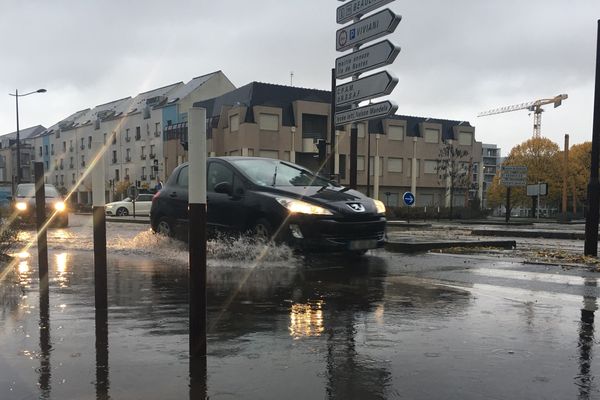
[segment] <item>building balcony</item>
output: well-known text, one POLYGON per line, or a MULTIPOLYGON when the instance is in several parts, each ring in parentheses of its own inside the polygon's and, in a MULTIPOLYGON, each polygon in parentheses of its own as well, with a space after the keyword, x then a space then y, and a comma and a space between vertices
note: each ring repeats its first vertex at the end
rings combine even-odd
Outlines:
POLYGON ((114 158, 111 160, 112 164, 116 164, 117 163, 117 159, 115 158, 114 158))
POLYGON ((159 131, 155 131, 154 134, 155 137, 159 137, 161 136, 161 132, 159 131))
POLYGON ((145 175, 143 175, 139 178, 144 181, 147 180, 147 176, 145 175))
POLYGON ((73 146, 72 148, 71 146, 69 149, 69 152, 73 152, 74 150, 73 146))
POLYGON ((146 160, 147 156, 144 154, 141 155, 141 160, 146 160))
POLYGON ((83 150, 85 149, 85 145, 83 143, 81 146, 80 144, 80 149, 83 150))
POLYGON ((130 156, 126 156, 125 159, 126 162, 131 162, 131 157, 130 156))
POLYGON ((69 169, 73 169, 74 168, 74 164, 70 164, 69 167, 69 169))
POLYGON ((155 180, 156 179, 156 175, 151 174, 150 176, 150 180, 155 180))
POLYGON ((152 153, 149 155, 150 159, 155 159, 156 158, 156 154, 152 153))
POLYGON ((60 170, 62 170, 64 169, 63 165, 60 165, 59 169, 60 167, 60 170))
POLYGON ((136 142, 137 141, 141 140, 141 135, 136 135, 135 138, 136 142))
POLYGON ((85 167, 86 165, 85 161, 82 161, 81 163, 81 167, 85 167))
POLYGON ((125 141, 128 142, 132 141, 131 140, 131 137, 127 137, 129 136, 125 137, 125 141))

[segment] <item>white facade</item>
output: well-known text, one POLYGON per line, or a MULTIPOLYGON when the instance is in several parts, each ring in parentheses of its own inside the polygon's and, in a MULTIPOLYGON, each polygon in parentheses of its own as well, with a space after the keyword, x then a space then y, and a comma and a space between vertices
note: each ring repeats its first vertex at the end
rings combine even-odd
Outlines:
POLYGON ((45 162, 47 182, 53 184, 71 194, 71 202, 91 204, 91 181, 90 166, 95 156, 92 152, 92 137, 100 135, 104 140, 105 175, 107 191, 111 194, 118 183, 126 180, 133 184, 138 183, 143 188, 152 188, 157 177, 164 180, 163 129, 167 122, 164 113, 165 106, 176 106, 177 113, 187 105, 197 101, 213 98, 235 89, 234 85, 220 71, 196 78, 186 84, 181 82, 142 93, 133 98, 129 97, 117 100, 78 112, 51 127, 45 133, 33 138, 36 160, 45 162), (158 166, 158 172, 152 167, 158 166), (49 154, 46 156, 46 146, 49 154))

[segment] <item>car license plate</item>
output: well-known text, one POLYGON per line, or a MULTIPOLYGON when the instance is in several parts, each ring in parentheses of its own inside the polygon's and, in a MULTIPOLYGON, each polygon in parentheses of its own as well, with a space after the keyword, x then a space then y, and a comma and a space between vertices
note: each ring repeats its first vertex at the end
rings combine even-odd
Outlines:
POLYGON ((375 240, 357 240, 349 242, 349 250, 360 250, 371 249, 377 247, 377 241, 375 240))

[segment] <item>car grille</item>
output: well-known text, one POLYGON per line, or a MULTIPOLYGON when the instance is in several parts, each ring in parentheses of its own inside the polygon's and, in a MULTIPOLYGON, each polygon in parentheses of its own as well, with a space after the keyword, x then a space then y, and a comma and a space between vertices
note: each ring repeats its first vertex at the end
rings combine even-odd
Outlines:
POLYGON ((374 239, 381 240, 384 238, 385 222, 378 220, 376 221, 350 222, 339 222, 330 225, 326 224, 320 227, 320 232, 321 236, 327 239, 338 241, 365 239, 374 239))

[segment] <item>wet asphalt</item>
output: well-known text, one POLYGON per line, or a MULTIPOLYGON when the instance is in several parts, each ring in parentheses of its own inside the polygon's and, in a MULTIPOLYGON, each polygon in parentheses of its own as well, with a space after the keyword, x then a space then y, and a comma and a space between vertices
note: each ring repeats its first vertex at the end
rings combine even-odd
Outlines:
MULTIPOLYGON (((108 313, 94 311, 93 260, 90 217, 74 216, 70 229, 50 231, 50 296, 40 297, 35 246, 0 272, 0 399, 257 399, 598 399, 598 335, 595 331, 599 275, 580 269, 565 270, 554 266, 530 265, 495 255, 393 254, 380 249, 358 259, 333 256, 299 256, 282 246, 266 248, 244 240, 209 242, 208 291, 208 354, 205 364, 190 364, 188 356, 188 303, 187 252, 182 244, 152 235, 144 225, 109 223, 108 313)), ((32 231, 20 236, 24 244, 32 238, 32 231)))

